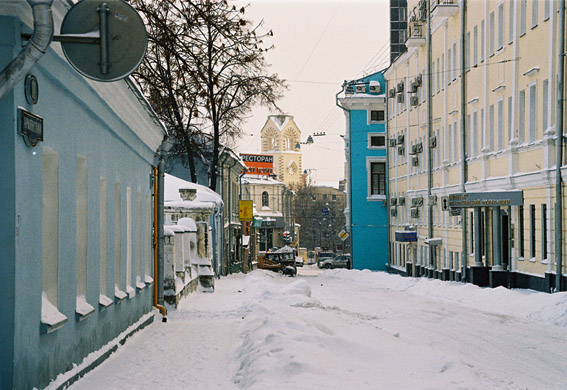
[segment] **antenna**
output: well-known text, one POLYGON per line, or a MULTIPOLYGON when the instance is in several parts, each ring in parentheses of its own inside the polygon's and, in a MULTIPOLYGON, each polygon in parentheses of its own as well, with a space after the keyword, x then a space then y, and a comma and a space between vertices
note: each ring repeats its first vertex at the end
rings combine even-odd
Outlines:
POLYGON ((66 15, 61 26, 61 34, 80 39, 61 40, 61 46, 68 61, 80 74, 97 81, 109 82, 124 78, 131 74, 140 64, 145 56, 148 40, 143 21, 135 9, 128 4, 121 0, 82 0, 73 6, 66 15), (90 44, 85 38, 91 38, 90 44))

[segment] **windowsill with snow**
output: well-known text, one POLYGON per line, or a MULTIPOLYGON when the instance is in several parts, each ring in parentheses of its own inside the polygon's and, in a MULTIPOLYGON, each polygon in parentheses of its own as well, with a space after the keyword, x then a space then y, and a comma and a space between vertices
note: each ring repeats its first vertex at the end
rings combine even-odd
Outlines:
POLYGON ((118 288, 118 286, 115 286, 115 298, 117 303, 118 303, 124 300, 127 296, 126 292, 123 291, 118 288))
POLYGON ((94 307, 91 305, 86 301, 86 297, 82 295, 80 295, 76 297, 76 319, 77 321, 81 321, 88 317, 88 316, 94 312, 94 307))
POLYGON ((112 299, 106 296, 107 295, 100 294, 99 297, 99 307, 101 311, 103 311, 114 303, 112 299))
POLYGON ((62 327, 68 320, 66 316, 59 312, 57 308, 49 301, 45 292, 42 292, 42 300, 41 319, 40 332, 43 334, 48 334, 54 332, 62 327))

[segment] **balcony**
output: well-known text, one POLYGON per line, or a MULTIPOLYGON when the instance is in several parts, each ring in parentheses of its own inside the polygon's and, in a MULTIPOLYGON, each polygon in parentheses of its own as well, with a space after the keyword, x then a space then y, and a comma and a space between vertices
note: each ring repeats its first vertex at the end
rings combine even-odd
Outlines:
POLYGON ((456 0, 431 0, 432 17, 450 17, 455 16, 459 9, 459 6, 456 0))
POLYGON ((408 38, 405 43, 408 48, 419 47, 425 44, 426 40, 425 35, 425 26, 423 22, 418 21, 414 21, 409 23, 408 34, 408 38))

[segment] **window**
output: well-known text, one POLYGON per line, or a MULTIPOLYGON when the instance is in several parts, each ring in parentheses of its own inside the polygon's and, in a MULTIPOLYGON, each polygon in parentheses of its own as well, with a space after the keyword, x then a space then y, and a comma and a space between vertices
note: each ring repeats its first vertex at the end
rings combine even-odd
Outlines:
POLYGON ((470 212, 470 221, 469 240, 470 244, 469 249, 470 254, 473 255, 475 251, 474 242, 474 212, 470 212))
POLYGON ((504 105, 503 103, 503 99, 500 99, 497 104, 498 109, 497 116, 497 129, 496 129, 498 136, 498 148, 499 150, 503 150, 505 146, 504 145, 504 138, 503 117, 503 109, 504 105))
POLYGON ((489 122, 488 126, 488 130, 490 134, 490 151, 495 151, 496 149, 494 148, 495 144, 494 125, 494 105, 490 105, 489 107, 488 122, 489 122))
POLYGON ((519 206, 519 256, 520 258, 524 258, 524 252, 525 248, 524 243, 524 213, 523 206, 519 206))
POLYGON ((448 134, 447 132, 448 138, 448 143, 449 147, 447 148, 448 150, 447 162, 451 163, 453 162, 453 150, 451 146, 452 144, 452 126, 450 123, 448 126, 448 134))
POLYGON ((498 6, 498 30, 497 45, 497 49, 499 50, 503 48, 504 44, 504 3, 500 3, 498 6))
POLYGON ((431 77, 431 81, 432 85, 431 86, 432 94, 435 94, 435 81, 436 77, 435 71, 436 73, 435 63, 433 60, 432 62, 431 77))
POLYGON ((542 131, 544 132, 547 130, 548 126, 548 106, 547 104, 549 91, 548 80, 546 79, 547 80, 543 80, 542 89, 543 93, 542 94, 542 99, 544 110, 543 108, 542 119, 542 131))
POLYGON ((442 65, 441 74, 441 88, 444 88, 445 86, 445 54, 442 54, 441 67, 442 65))
POLYGON ((537 97, 536 84, 529 86, 529 142, 535 142, 537 135, 537 97))
POLYGON ((370 113, 370 118, 371 122, 385 121, 383 120, 385 120, 384 111, 385 110, 371 110, 370 113))
POLYGON ((489 32, 489 54, 490 56, 494 55, 495 51, 495 17, 494 12, 490 12, 489 23, 489 27, 490 31, 489 32))
POLYGON ((483 20, 481 21, 480 34, 480 61, 483 62, 485 58, 485 21, 483 20))
POLYGON ((385 162, 370 162, 370 196, 379 195, 386 195, 386 173, 385 169, 386 165, 385 162))
POLYGON ((470 57, 471 49, 470 32, 467 32, 466 37, 466 43, 465 50, 466 55, 465 62, 465 69, 468 70, 470 69, 470 57))
POLYGON ((547 204, 542 204, 541 207, 541 221, 542 227, 541 225, 542 233, 542 243, 541 247, 542 251, 542 260, 547 260, 548 256, 547 249, 547 204))
POLYGON ((436 91, 439 92, 440 90, 441 71, 440 62, 439 63, 439 59, 438 57, 436 61, 437 65, 437 70, 438 74, 436 78, 436 91))
POLYGON ((447 60, 447 67, 448 73, 447 80, 447 84, 450 84, 451 80, 452 69, 451 64, 451 57, 452 59, 451 52, 451 48, 448 49, 447 60))
POLYGON ((520 36, 524 35, 526 33, 527 5, 527 0, 520 0, 520 36))
POLYGON ((262 194, 262 207, 269 207, 269 196, 267 191, 264 191, 262 194))
POLYGON ((85 300, 87 288, 87 242, 88 238, 87 229, 87 222, 88 202, 87 195, 88 191, 87 186, 87 161, 85 157, 77 156, 76 177, 76 264, 77 262, 76 273, 77 283, 76 290, 77 300, 81 295, 85 300))
POLYGON ((474 26, 473 33, 473 65, 477 65, 478 63, 478 26, 474 26))
POLYGON ((510 5, 509 12, 509 44, 513 43, 514 37, 514 19, 515 21, 514 14, 514 7, 515 1, 511 1, 507 3, 510 5))
POLYGON ((100 232, 99 248, 100 250, 100 273, 99 288, 100 294, 107 296, 107 273, 108 251, 108 236, 107 238, 108 231, 107 202, 107 184, 106 179, 101 177, 99 185, 99 210, 100 232))
POLYGON ((479 147, 478 146, 479 141, 478 130, 478 111, 474 111, 476 112, 473 112, 472 121, 472 130, 473 138, 471 144, 472 153, 471 157, 477 156, 479 154, 478 151, 479 147))
POLYGON ((453 66, 452 79, 455 80, 456 80, 457 74, 457 45, 455 41, 453 44, 453 66))
POLYGON ((525 142, 525 91, 521 89, 519 97, 519 136, 518 134, 519 142, 520 144, 524 142, 525 142))
POLYGON ((532 0, 532 20, 531 27, 532 29, 538 26, 538 0, 532 0))
POLYGON ((509 143, 512 138, 513 134, 512 133, 512 115, 513 109, 512 104, 513 101, 511 96, 509 96, 508 99, 508 141, 509 143))
POLYGON ((122 284, 121 281, 122 255, 122 221, 121 214, 122 210, 121 199, 121 186, 120 182, 115 182, 114 195, 114 222, 115 228, 114 232, 115 256, 115 296, 119 299, 125 298, 125 294, 120 288, 122 284))
POLYGON ((532 259, 536 257, 536 222, 535 209, 535 205, 530 205, 530 258, 533 258, 532 259))
POLYGON ((551 0, 544 0, 544 20, 546 20, 550 18, 550 16, 551 0))
POLYGON ((57 308, 58 305, 58 267, 59 249, 58 245, 59 239, 59 176, 58 153, 45 146, 43 148, 43 162, 42 215, 42 289, 49 303, 57 308))
POLYGON ((385 147, 385 135, 375 135, 369 134, 369 143, 368 148, 381 148, 385 147))

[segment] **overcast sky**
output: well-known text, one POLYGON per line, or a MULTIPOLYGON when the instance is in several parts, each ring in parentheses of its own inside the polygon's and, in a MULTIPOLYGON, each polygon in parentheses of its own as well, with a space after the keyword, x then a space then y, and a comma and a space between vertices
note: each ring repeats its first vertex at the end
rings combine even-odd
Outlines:
MULTIPOLYGON (((270 71, 287 80, 290 87, 280 105, 285 114, 293 115, 305 141, 309 134, 324 132, 325 136, 315 137, 313 145, 302 145, 303 159, 303 169, 313 169, 310 176, 316 184, 338 185, 338 181, 344 178, 344 143, 340 135, 345 133, 345 116, 335 104, 335 94, 340 91, 343 80, 354 79, 384 68, 389 62, 389 0, 345 0, 341 1, 323 0, 284 1, 280 0, 251 0, 246 16, 257 23, 263 19, 265 31, 273 30, 274 35, 270 41, 276 48, 267 53, 267 60, 271 65, 270 71)), ((253 111, 244 126, 244 137, 238 144, 237 151, 243 153, 260 153, 260 131, 269 114, 274 114, 263 107, 253 111)))

